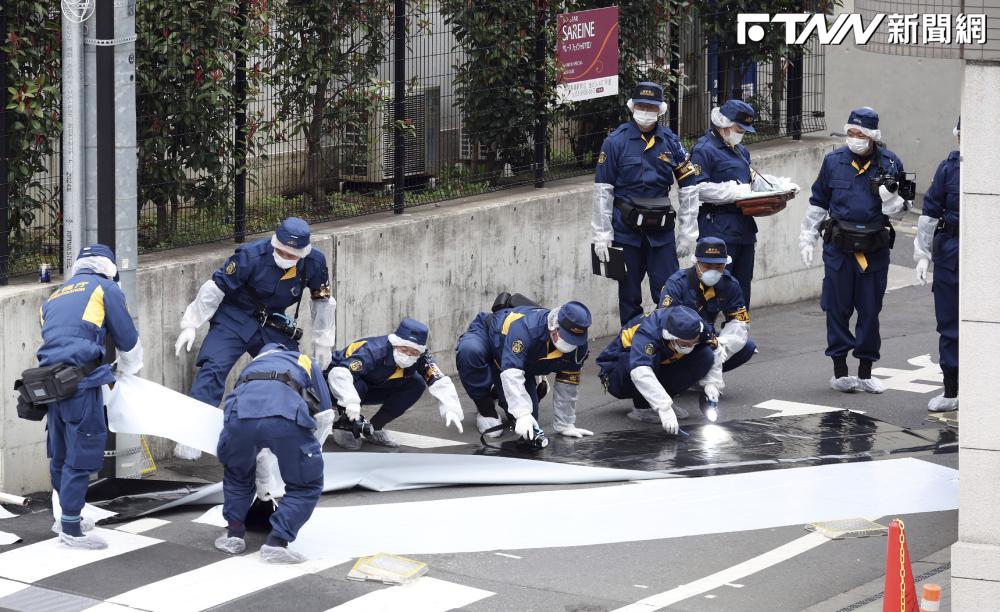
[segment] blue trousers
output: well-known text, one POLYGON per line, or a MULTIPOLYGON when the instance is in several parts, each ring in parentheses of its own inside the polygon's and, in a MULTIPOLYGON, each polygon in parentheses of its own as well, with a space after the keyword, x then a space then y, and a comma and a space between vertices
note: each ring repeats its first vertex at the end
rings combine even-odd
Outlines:
POLYGON ((370 385, 359 379, 355 379, 355 387, 361 399, 362 405, 382 405, 370 421, 375 429, 381 429, 386 425, 400 416, 417 402, 427 387, 426 383, 422 377, 417 374, 409 377, 391 380, 379 385, 370 385))
MULTIPOLYGON (((700 344, 688 355, 670 364, 662 365, 656 372, 657 379, 671 397, 697 384, 710 370, 714 362, 714 352, 708 345, 700 344)), ((623 351, 614 367, 602 372, 602 378, 606 379, 608 392, 613 396, 620 399, 632 399, 636 408, 650 408, 649 404, 635 386, 631 378, 631 370, 628 351, 623 351)))
POLYGON ((247 343, 237 333, 222 325, 213 323, 201 347, 196 363, 198 370, 189 394, 193 398, 213 406, 218 406, 224 394, 226 378, 233 366, 243 354, 248 352, 254 357, 266 343, 275 342, 284 345, 288 350, 297 351, 299 344, 286 335, 269 328, 260 328, 247 343))
POLYGON ((624 325, 633 318, 642 313, 642 282, 644 277, 648 277, 650 295, 654 304, 659 303, 659 295, 669 276, 679 269, 675 244, 671 242, 662 246, 653 246, 643 233, 641 246, 637 247, 615 242, 613 246, 622 247, 626 268, 626 278, 618 283, 620 324, 624 325))
MULTIPOLYGON (((456 364, 460 381, 466 392, 476 405, 481 415, 496 418, 495 408, 492 414, 484 414, 483 406, 492 405, 493 399, 499 399, 501 407, 506 408, 507 404, 500 378, 500 372, 492 357, 485 321, 488 313, 481 313, 474 320, 467 331, 460 337, 456 349, 456 364)), ((533 416, 538 419, 539 402, 536 385, 532 375, 525 374, 525 388, 532 400, 533 416)))
POLYGON ((935 312, 939 337, 939 361, 943 372, 957 374, 958 368, 958 345, 959 341, 958 316, 958 270, 949 268, 935 263, 932 287, 935 303, 935 312))
POLYGON ((739 367, 749 361, 753 356, 756 349, 756 345, 753 340, 748 338, 747 342, 741 350, 729 357, 723 365, 723 372, 727 372, 739 367))
POLYGON ((224 467, 223 488, 224 495, 223 516, 229 521, 244 521, 256 493, 255 473, 257 453, 267 447, 276 457, 281 476, 285 483, 285 494, 271 518, 272 535, 291 542, 311 515, 322 491, 324 465, 321 448, 311 431, 286 418, 278 416, 240 419, 234 410, 228 410, 218 446, 217 455, 224 467))
POLYGON ((59 493, 62 515, 66 517, 78 517, 84 505, 90 474, 99 470, 103 462, 107 436, 107 429, 101 388, 79 389, 71 398, 49 404, 47 427, 47 453, 50 460, 50 476, 53 489, 59 493))
POLYGON ((824 245, 824 257, 825 275, 822 288, 821 307, 826 313, 828 347, 825 354, 831 357, 844 357, 852 350, 856 358, 875 362, 880 358, 880 339, 879 317, 887 285, 889 249, 867 254, 868 268, 863 272, 853 254, 844 254, 829 245, 824 245), (857 314, 854 334, 850 331, 850 319, 856 309, 857 314))
POLYGON ((732 262, 726 267, 739 283, 744 298, 745 304, 749 310, 751 298, 751 285, 753 277, 754 267, 755 247, 754 243, 745 244, 727 243, 727 251, 729 256, 732 257, 732 262))

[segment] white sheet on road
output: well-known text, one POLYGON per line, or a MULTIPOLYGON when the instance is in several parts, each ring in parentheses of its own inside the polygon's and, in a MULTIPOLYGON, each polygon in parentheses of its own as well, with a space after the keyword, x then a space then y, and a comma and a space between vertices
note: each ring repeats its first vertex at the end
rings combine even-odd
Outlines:
POLYGON ((113 389, 105 394, 109 426, 112 432, 119 433, 153 435, 167 438, 210 454, 215 455, 219 437, 223 424, 223 412, 216 408, 155 383, 133 375, 119 377, 113 389))
POLYGON ((958 505, 958 471, 914 458, 828 465, 699 478, 675 478, 605 487, 331 508, 317 508, 291 547, 311 558, 357 557, 382 552, 411 555, 574 546, 646 540, 761 529, 862 516, 884 516, 956 509, 958 505), (483 516, 516 516, 527 509, 532 518, 514 530, 483 529, 483 516), (378 525, 379 529, 356 529, 356 525, 378 525))

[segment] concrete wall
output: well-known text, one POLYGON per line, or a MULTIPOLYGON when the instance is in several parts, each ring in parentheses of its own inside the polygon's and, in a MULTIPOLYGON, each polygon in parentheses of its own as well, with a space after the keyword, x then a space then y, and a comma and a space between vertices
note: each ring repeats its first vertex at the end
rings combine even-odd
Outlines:
POLYGON ((963 119, 960 249, 960 375, 961 419, 967 423, 959 441, 961 473, 959 525, 959 542, 952 547, 953 610, 993 610, 1000 595, 1000 492, 1000 414, 996 400, 1000 395, 1000 380, 997 376, 997 348, 1000 344, 1000 286, 996 281, 995 257, 996 231, 1000 224, 1000 178, 993 164, 995 144, 1000 138, 1000 125, 990 113, 1000 95, 1000 63, 970 63, 966 65, 962 103, 963 119))
MULTIPOLYGON (((594 314, 593 336, 606 336, 618 330, 616 284, 590 274, 589 248, 592 177, 550 183, 545 189, 524 189, 413 209, 402 215, 382 214, 314 228, 314 245, 328 256, 338 302, 338 340, 340 345, 359 337, 389 333, 403 316, 417 317, 430 325, 430 347, 447 371, 453 371, 453 345, 475 314, 488 308, 500 290, 519 291, 551 306, 576 298, 588 305, 594 314)), ((173 348, 183 310, 205 280, 234 249, 232 243, 219 243, 145 256, 138 270, 139 324, 145 351, 144 377, 180 391, 190 388, 196 351, 176 359, 173 348)), ((789 176, 805 190, 783 213, 761 220, 754 294, 756 306, 796 301, 818 295, 822 268, 802 269, 796 242, 809 188, 824 154, 833 146, 828 138, 808 137, 799 143, 785 141, 750 147, 757 167, 770 174, 789 176)), ((38 341, 37 310, 55 286, 23 284, 0 288, 0 374, 7 390, 23 369, 33 366, 38 341)), ((12 392, 1 394, 3 427, 0 437, 0 490, 15 492, 37 491, 49 486, 42 424, 18 420, 12 392)), ((152 443, 155 455, 167 453, 173 444, 162 440, 152 443)), ((196 347, 208 329, 202 327, 196 347)))
MULTIPOLYGON (((843 44, 822 47, 825 51, 825 106, 827 126, 831 132, 841 132, 851 110, 863 106, 870 106, 879 113, 881 133, 888 147, 900 156, 907 172, 916 172, 917 191, 922 194, 927 189, 938 165, 957 144, 951 132, 958 118, 961 94, 962 60, 956 60, 884 55, 863 50, 849 37, 843 44)), ((846 0, 836 13, 854 13, 854 0, 846 0)))

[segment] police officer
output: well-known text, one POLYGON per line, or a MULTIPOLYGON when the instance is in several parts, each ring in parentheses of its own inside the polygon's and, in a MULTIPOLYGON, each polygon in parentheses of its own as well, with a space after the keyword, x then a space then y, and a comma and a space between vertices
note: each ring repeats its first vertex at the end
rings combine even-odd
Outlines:
MULTIPOLYGON (((398 443, 383 428, 415 404, 426 389, 439 401, 439 412, 446 426, 453 425, 461 434, 463 414, 454 384, 450 378, 444 375, 427 349, 428 329, 426 325, 410 318, 402 320, 395 332, 387 335, 361 339, 334 353, 327 377, 333 397, 343 407, 351 420, 358 420, 362 405, 380 404, 381 407, 371 420, 374 431, 367 439, 374 444, 390 447, 398 447, 398 443)), ((361 448, 361 441, 347 431, 337 429, 332 433, 338 446, 354 450, 361 448)))
POLYGON ((729 261, 726 244, 721 238, 705 237, 698 241, 695 252, 695 265, 672 275, 662 290, 660 307, 683 305, 698 312, 712 334, 716 334, 715 324, 721 312, 724 317, 722 331, 716 335, 717 347, 717 357, 723 361, 722 371, 729 371, 749 361, 756 351, 756 345, 749 335, 750 319, 739 283, 725 267, 729 261))
POLYGON ((324 465, 320 443, 333 421, 331 396, 318 366, 310 357, 271 342, 262 347, 255 359, 243 370, 233 391, 226 399, 224 407, 224 426, 219 439, 217 455, 224 468, 223 485, 224 498, 223 515, 228 525, 227 534, 214 541, 216 548, 233 555, 245 551, 245 520, 255 494, 255 472, 259 450, 269 449, 276 459, 285 487, 285 494, 275 513, 270 517, 271 531, 260 551, 262 561, 279 564, 302 563, 305 557, 286 548, 312 513, 322 492, 324 465))
POLYGON ((711 110, 711 127, 692 148, 691 160, 696 170, 694 182, 698 184, 698 194, 701 205, 698 216, 698 230, 701 237, 718 237, 725 241, 731 262, 727 267, 740 285, 745 303, 749 308, 754 265, 756 236, 758 229, 753 217, 744 215, 734 201, 755 191, 792 190, 798 193, 799 187, 786 178, 760 174, 751 165, 750 153, 741 142, 745 133, 756 133, 753 124, 755 112, 752 106, 742 101, 733 99, 711 110))
POLYGON ((597 358, 601 379, 607 391, 618 399, 632 399, 636 416, 629 415, 636 420, 660 422, 664 430, 671 435, 678 434, 678 417, 674 409, 673 396, 696 384, 703 384, 707 396, 717 401, 722 384, 721 363, 717 366, 711 334, 699 314, 686 306, 675 305, 638 316, 627 324, 597 358))
MULTIPOLYGON (((958 344, 959 340, 958 315, 959 217, 960 191, 960 153, 955 149, 940 164, 924 197, 922 214, 918 221, 918 230, 914 242, 914 257, 917 262, 917 276, 921 284, 926 284, 927 271, 932 257, 935 265, 932 284, 939 339, 939 359, 944 381, 944 393, 929 400, 928 409, 933 412, 958 410, 958 344)), ((952 132, 960 140, 960 120, 952 132)))
POLYGON ((619 283, 619 311, 622 324, 642 312, 642 278, 648 275, 649 288, 654 304, 658 299, 658 292, 667 278, 679 268, 678 259, 689 256, 697 235, 695 224, 697 188, 689 187, 695 172, 679 139, 672 131, 658 124, 658 119, 667 109, 661 86, 650 82, 639 82, 627 104, 634 118, 613 131, 604 142, 597 161, 592 220, 594 249, 600 262, 609 261, 609 246, 623 248, 627 277, 619 283), (674 216, 668 196, 675 179, 680 187, 677 217, 680 230, 675 247, 674 216))
POLYGON ((902 216, 907 209, 907 202, 884 184, 883 177, 891 176, 898 181, 904 179, 903 164, 897 155, 877 142, 881 139, 878 114, 868 106, 851 111, 846 127, 846 144, 826 155, 812 190, 809 206, 802 224, 799 243, 803 262, 807 267, 812 264, 814 247, 822 223, 824 229, 823 257, 825 274, 820 305, 826 313, 828 354, 833 360, 834 374, 830 382, 832 388, 842 392, 853 392, 859 389, 871 393, 884 393, 884 384, 871 377, 872 364, 880 358, 879 316, 887 283, 892 233, 889 218, 902 216), (859 360, 858 377, 849 376, 846 358, 851 349, 859 360), (857 319, 854 335, 849 328, 850 318, 856 309, 857 319))
MULTIPOLYGON (((335 301, 331 296, 329 273, 324 254, 310 245, 310 228, 304 220, 292 216, 282 221, 274 235, 239 247, 200 289, 195 299, 186 309, 180 324, 182 329, 174 347, 178 357, 183 346, 190 352, 198 328, 208 320, 211 324, 197 359, 198 370, 190 391, 190 397, 217 407, 223 395, 227 376, 232 367, 245 352, 255 356, 264 344, 275 342, 298 351, 298 337, 302 334, 295 326, 304 291, 308 290, 311 296, 312 330, 315 357, 321 367, 327 366, 335 338, 335 301), (296 306, 294 319, 284 313, 292 305, 296 306)), ((178 444, 174 454, 183 459, 197 459, 201 452, 178 444)))
MULTIPOLYGON (((576 405, 581 368, 588 355, 587 334, 592 321, 591 313, 583 303, 571 301, 556 309, 527 306, 500 309, 495 312, 478 314, 459 339, 456 350, 456 363, 461 383, 478 410, 477 425, 481 434, 501 424, 495 405, 496 398, 515 421, 515 432, 524 439, 530 440, 545 434, 538 426, 539 397, 535 377, 556 373, 553 406, 553 428, 562 435, 577 438, 593 435, 591 431, 576 427, 576 405)), ((498 438, 502 433, 498 431, 487 435, 498 438)))
POLYGON ((96 244, 82 248, 72 267, 70 277, 46 301, 39 310, 43 343, 37 352, 39 366, 68 365, 78 368, 82 377, 74 394, 68 398, 48 404, 48 451, 52 487, 58 493, 62 515, 52 527, 63 544, 72 548, 103 549, 108 544, 94 533, 83 534, 95 527, 93 522, 80 516, 85 500, 90 474, 99 470, 103 462, 107 431, 101 386, 115 381, 110 365, 101 363, 105 354, 105 339, 108 335, 118 351, 117 372, 121 374, 135 374, 142 368, 143 350, 137 332, 126 306, 124 294, 116 282, 118 277, 114 253, 106 245, 96 244))

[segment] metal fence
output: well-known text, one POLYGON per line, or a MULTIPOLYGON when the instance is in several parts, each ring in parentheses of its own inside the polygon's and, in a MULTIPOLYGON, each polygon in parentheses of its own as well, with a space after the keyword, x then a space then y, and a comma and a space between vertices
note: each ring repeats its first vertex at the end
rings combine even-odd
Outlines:
MULTIPOLYGON (((381 212, 590 173, 606 133, 628 118, 624 103, 634 82, 652 79, 666 84, 671 105, 663 120, 690 144, 708 128, 710 108, 733 96, 745 99, 759 110, 756 141, 823 130, 823 53, 812 45, 781 54, 751 54, 705 29, 704 24, 736 22, 733 14, 715 14, 656 0, 556 0, 529 2, 502 0, 279 0, 221 0, 221 6, 148 0, 137 5, 137 102, 139 245, 143 253, 265 232, 291 214, 317 222, 381 212), (615 5, 620 9, 620 95, 562 105, 554 104, 556 14, 615 5)), ((54 121, 39 133, 45 149, 26 179, 22 159, 0 148, 8 179, 0 191, 0 216, 11 224, 0 228, 0 280, 33 272, 42 261, 60 267, 61 208, 58 107, 48 96, 54 121), (31 207, 16 203, 30 193, 31 207)), ((6 7, 30 2, 5 0, 4 77, 16 88, 25 77, 5 55, 12 50, 8 31, 20 31, 20 12, 6 13, 6 7)), ((24 129, 2 129, 20 118, 8 96, 0 128, 4 147, 26 137, 24 129)), ((29 44, 53 46, 49 71, 58 86, 58 35, 29 44)))

